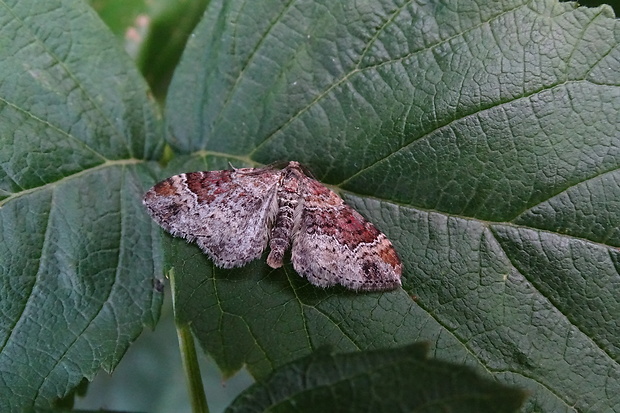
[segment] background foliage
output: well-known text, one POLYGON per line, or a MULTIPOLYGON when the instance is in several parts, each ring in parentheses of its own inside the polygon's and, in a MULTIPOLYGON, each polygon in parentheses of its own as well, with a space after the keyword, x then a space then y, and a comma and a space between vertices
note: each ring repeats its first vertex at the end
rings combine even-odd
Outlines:
MULTIPOLYGON (((0 5, 0 238, 0 382, 3 408, 51 405, 101 368, 111 371, 144 327, 156 324, 161 304, 161 263, 177 271, 178 321, 191 325, 198 340, 227 376, 244 366, 262 382, 248 397, 304 363, 320 347, 339 352, 392 348, 395 354, 413 342, 428 341, 434 359, 466 365, 482 377, 529 390, 523 411, 620 411, 618 229, 620 191, 617 178, 620 119, 618 24, 609 8, 588 9, 549 0, 492 2, 466 1, 425 4, 385 1, 212 1, 191 36, 168 92, 163 119, 134 63, 121 52, 118 41, 84 2, 7 2, 0 5), (140 206, 141 193, 158 179, 183 171, 263 164, 294 159, 306 164, 320 180, 339 189, 346 199, 388 235, 405 261, 404 289, 384 294, 357 294, 338 289, 321 290, 311 287, 289 267, 271 271, 261 260, 234 271, 217 270, 193 245, 163 237, 140 206), (165 140, 177 155, 164 170, 155 162, 161 158, 165 140)), ((143 63, 159 53, 167 63, 180 51, 184 36, 168 36, 165 45, 135 19, 137 36, 126 37, 131 51, 161 99, 166 89, 166 65, 143 63)), ((195 10, 179 31, 188 35, 199 13, 195 10)), ((154 21, 159 9, 135 6, 154 21)))

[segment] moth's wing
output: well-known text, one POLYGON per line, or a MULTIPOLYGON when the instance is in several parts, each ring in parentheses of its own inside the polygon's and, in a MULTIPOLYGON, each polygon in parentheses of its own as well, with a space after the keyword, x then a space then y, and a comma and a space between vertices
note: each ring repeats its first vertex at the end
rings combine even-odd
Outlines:
POLYGON ((277 211, 276 187, 280 174, 278 170, 266 169, 241 168, 243 169, 186 173, 171 177, 157 184, 146 193, 143 202, 153 219, 166 230, 175 236, 186 238, 189 241, 195 241, 204 252, 220 267, 228 268, 241 266, 259 257, 267 246, 269 229, 277 211))
POLYGON ((339 196, 318 182, 310 178, 306 178, 303 199, 303 205, 293 240, 292 255, 293 266, 298 273, 306 277, 312 284, 323 287, 339 284, 355 290, 388 290, 396 288, 401 285, 402 264, 391 242, 371 223, 365 220, 357 211, 345 204, 339 196))

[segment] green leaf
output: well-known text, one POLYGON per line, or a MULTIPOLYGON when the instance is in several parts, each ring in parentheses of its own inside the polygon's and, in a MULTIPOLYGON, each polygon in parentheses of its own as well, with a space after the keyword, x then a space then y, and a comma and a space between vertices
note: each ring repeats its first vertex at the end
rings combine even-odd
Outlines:
POLYGON ((165 112, 169 142, 176 151, 190 156, 176 159, 166 173, 225 168, 229 160, 235 167, 293 160, 303 162, 322 182, 336 186, 347 201, 388 235, 404 260, 404 289, 384 294, 357 294, 336 288, 320 291, 298 276, 290 266, 273 271, 261 260, 237 270, 218 270, 196 247, 179 240, 167 243, 168 265, 176 267, 179 320, 191 324, 199 341, 228 375, 245 365, 258 378, 266 377, 272 370, 327 344, 339 352, 399 346, 420 340, 432 342, 432 355, 444 361, 463 363, 502 383, 526 388, 531 395, 523 411, 570 412, 620 412, 620 278, 618 274, 620 209, 619 171, 620 125, 620 29, 609 7, 588 9, 549 0, 415 2, 305 0, 249 2, 213 0, 190 42, 171 86, 165 112))
POLYGON ((91 379, 100 368, 111 371, 145 326, 154 326, 158 318, 162 294, 156 288, 162 269, 152 254, 159 255, 159 237, 139 202, 145 188, 154 179, 152 167, 143 160, 160 157, 162 138, 159 115, 138 72, 93 11, 81 1, 61 0, 39 1, 2 2, 0 6, 0 170, 0 411, 13 411, 28 407, 50 407, 56 399, 67 395, 84 377, 91 379))
POLYGON ((182 1, 174 0, 141 0, 137 1, 115 0, 88 0, 91 5, 116 35, 124 41, 126 51, 135 59, 138 66, 158 100, 163 100, 173 72, 178 63, 186 41, 200 19, 209 1, 205 0, 182 1))
POLYGON ((126 37, 128 28, 134 25, 138 16, 148 14, 149 10, 149 4, 153 1, 145 0, 135 0, 131 1, 121 0, 88 0, 87 3, 90 4, 114 34, 120 37, 126 37))
POLYGON ((426 358, 427 346, 418 344, 397 349, 343 354, 331 354, 321 351, 279 368, 263 383, 253 385, 234 401, 227 412, 253 412, 276 411, 314 412, 319 411, 357 412, 363 411, 382 412, 446 412, 451 411, 485 413, 515 412, 526 398, 523 392, 477 375, 469 368, 426 358))

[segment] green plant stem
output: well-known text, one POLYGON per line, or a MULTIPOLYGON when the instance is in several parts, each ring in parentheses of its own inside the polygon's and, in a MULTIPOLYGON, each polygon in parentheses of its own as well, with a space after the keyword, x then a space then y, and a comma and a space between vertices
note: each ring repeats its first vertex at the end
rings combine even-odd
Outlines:
POLYGON ((188 325, 176 322, 175 282, 173 269, 169 273, 171 285, 173 305, 173 310, 175 314, 175 322, 179 343, 179 347, 183 365, 187 381, 190 400, 192 408, 192 412, 197 413, 209 413, 208 406, 200 372, 197 356, 192 335, 188 325))

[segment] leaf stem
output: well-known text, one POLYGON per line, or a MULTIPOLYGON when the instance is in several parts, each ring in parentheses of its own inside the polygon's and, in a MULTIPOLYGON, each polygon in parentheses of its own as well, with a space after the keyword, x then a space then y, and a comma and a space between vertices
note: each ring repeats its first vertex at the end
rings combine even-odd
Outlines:
POLYGON ((176 318, 176 307, 175 286, 174 269, 170 269, 169 275, 171 286, 173 309, 175 316, 175 322, 180 352, 187 383, 193 413, 209 413, 209 410, 202 380, 193 338, 188 323, 179 323, 176 318))

